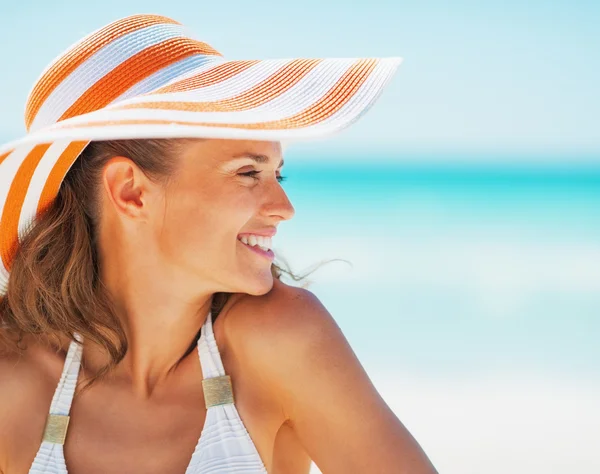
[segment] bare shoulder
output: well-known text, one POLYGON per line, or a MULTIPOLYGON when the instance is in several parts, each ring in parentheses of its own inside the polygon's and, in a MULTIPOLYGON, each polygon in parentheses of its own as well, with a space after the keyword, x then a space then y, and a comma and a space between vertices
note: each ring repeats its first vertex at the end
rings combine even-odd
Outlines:
POLYGON ((21 353, 17 352, 5 342, 0 342, 0 417, 6 416, 12 411, 13 402, 18 402, 23 393, 27 391, 28 386, 35 381, 37 374, 31 351, 26 350, 21 353))
POLYGON ((25 338, 24 342, 26 349, 21 353, 16 352, 3 343, 0 349, 0 470, 5 472, 6 461, 10 453, 16 449, 19 443, 31 436, 29 427, 38 423, 37 414, 44 411, 44 404, 48 404, 53 382, 53 374, 50 369, 59 361, 60 355, 50 352, 39 346, 32 340, 25 338))
POLYGON ((292 351, 290 345, 304 344, 341 335, 340 329, 332 316, 315 294, 307 289, 291 286, 275 278, 273 289, 268 293, 261 296, 245 295, 236 302, 236 306, 224 323, 225 330, 236 347, 256 356, 284 356, 292 351), (283 355, 277 352, 285 348, 283 355))
POLYGON ((7 461, 10 451, 11 453, 10 438, 6 436, 12 432, 17 422, 23 399, 30 390, 33 379, 30 375, 31 367, 28 361, 27 355, 21 355, 16 352, 3 341, 0 340, 0 460, 0 472, 6 472, 7 461))
MULTIPOLYGON (((19 352, 15 350, 6 343, 0 341, 0 387, 8 389, 13 386, 17 386, 21 387, 23 384, 34 383, 41 379, 52 378, 56 365, 61 363, 65 356, 66 351, 57 347, 53 348, 48 344, 44 344, 32 336, 25 336, 20 344, 24 350, 19 352)), ((5 390, 0 390, 0 397, 5 395, 5 390)))
POLYGON ((289 401, 284 400, 286 391, 293 385, 285 386, 289 378, 294 378, 292 385, 314 384, 319 372, 331 370, 330 364, 348 365, 348 361, 355 366, 360 364, 342 331, 331 314, 317 296, 309 290, 288 285, 276 279, 273 288, 267 295, 257 296, 248 295, 239 299, 228 320, 224 322, 225 331, 234 349, 259 376, 267 390, 278 397, 284 413, 290 414, 289 401))
POLYGON ((382 398, 333 317, 315 294, 306 289, 291 287, 277 282, 270 293, 260 297, 243 298, 238 301, 239 308, 231 319, 233 343, 246 359, 255 366, 256 377, 278 404, 285 419, 306 452, 323 472, 372 472, 430 474, 437 472, 414 438, 382 398))

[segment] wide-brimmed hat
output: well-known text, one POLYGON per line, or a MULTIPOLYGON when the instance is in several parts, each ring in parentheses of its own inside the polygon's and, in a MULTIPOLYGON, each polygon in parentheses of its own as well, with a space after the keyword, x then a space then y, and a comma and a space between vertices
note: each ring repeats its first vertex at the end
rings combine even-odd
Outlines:
POLYGON ((183 25, 167 17, 154 15, 135 15, 114 22, 88 35, 61 54, 45 69, 30 92, 25 109, 26 137, 0 147, 0 296, 6 293, 11 266, 20 241, 40 213, 53 201, 68 170, 90 141, 141 138, 173 138, 194 137, 280 141, 284 143, 326 136, 346 127, 358 119, 376 100, 402 61, 400 57, 376 58, 303 58, 227 60, 211 46, 193 38, 183 25))

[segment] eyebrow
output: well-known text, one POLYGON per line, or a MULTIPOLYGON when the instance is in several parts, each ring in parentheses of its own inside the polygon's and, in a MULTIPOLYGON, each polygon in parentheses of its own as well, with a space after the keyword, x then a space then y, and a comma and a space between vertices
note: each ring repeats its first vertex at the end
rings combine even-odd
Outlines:
MULTIPOLYGON (((261 154, 246 153, 242 153, 242 154, 234 156, 233 159, 249 158, 260 164, 265 164, 270 162, 270 158, 268 156, 261 154)), ((284 160, 282 157, 280 164, 278 165, 278 169, 284 166, 284 160)))

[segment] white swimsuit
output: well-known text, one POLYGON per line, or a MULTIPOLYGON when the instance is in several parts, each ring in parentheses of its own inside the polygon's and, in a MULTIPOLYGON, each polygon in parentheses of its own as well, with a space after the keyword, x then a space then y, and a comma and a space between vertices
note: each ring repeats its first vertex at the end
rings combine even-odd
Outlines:
MULTIPOLYGON (((213 332, 211 312, 201 328, 201 334, 197 346, 202 370, 205 399, 207 407, 206 421, 185 474, 239 473, 248 474, 266 474, 267 471, 253 442, 240 417, 233 400, 230 381, 225 372, 213 332)), ((68 416, 79 372, 82 349, 80 344, 71 341, 62 374, 51 403, 50 413, 44 434, 44 438, 30 469, 29 474, 67 474, 63 448, 68 422, 68 416)))

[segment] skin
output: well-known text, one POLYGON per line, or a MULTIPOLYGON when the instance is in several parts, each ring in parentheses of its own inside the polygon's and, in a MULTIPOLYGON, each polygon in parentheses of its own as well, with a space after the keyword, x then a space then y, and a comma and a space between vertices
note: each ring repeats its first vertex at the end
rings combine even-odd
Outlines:
MULTIPOLYGON (((376 473, 431 474, 436 472, 425 453, 377 392, 331 314, 311 291, 289 286, 271 277, 270 261, 245 248, 236 238, 240 233, 277 225, 292 218, 295 211, 277 177, 282 154, 279 142, 236 140, 203 140, 187 144, 179 157, 178 169, 167 187, 152 182, 126 157, 113 157, 102 171, 102 221, 99 232, 99 248, 103 280, 111 292, 130 344, 126 357, 108 377, 73 400, 70 425, 64 448, 69 473, 184 473, 206 418, 201 380, 202 372, 196 351, 181 359, 204 321, 214 292, 235 292, 213 326, 226 373, 231 376, 237 409, 269 473, 308 474, 311 457, 325 474, 376 473), (235 156, 249 153, 268 156, 270 162, 259 165, 249 158, 230 160, 235 156), (255 178, 240 175, 251 170, 261 171, 255 178)), ((28 350, 22 358, 0 358, 0 469, 3 474, 27 473, 39 446, 49 406, 64 363, 68 341, 57 347, 28 339, 28 350)), ((84 344, 81 382, 94 374, 108 359, 90 340, 84 344)))

